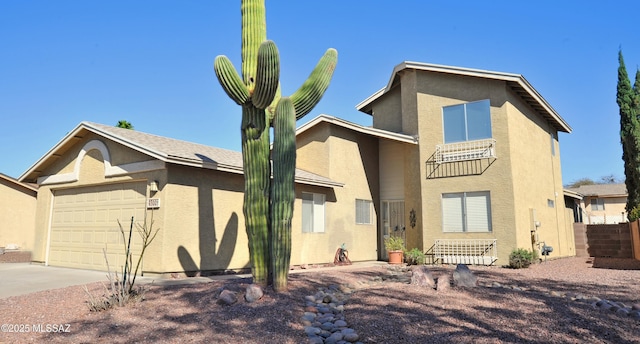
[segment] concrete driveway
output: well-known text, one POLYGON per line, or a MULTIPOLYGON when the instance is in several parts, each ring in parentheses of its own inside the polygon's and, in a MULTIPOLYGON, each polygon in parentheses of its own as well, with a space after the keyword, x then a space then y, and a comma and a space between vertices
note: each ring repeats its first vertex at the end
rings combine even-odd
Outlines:
POLYGON ((0 298, 26 294, 46 290, 62 288, 75 285, 81 285, 99 281, 108 281, 106 272, 82 270, 38 265, 34 265, 27 263, 5 263, 0 265, 0 298))

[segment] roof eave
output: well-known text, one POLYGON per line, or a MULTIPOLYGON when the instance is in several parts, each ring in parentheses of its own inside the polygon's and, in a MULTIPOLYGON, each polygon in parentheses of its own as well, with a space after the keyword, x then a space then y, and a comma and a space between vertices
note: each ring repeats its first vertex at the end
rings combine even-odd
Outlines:
POLYGON ((347 129, 381 138, 392 140, 404 143, 414 144, 418 144, 418 138, 414 136, 400 133, 392 132, 376 128, 367 127, 332 116, 321 114, 310 121, 302 125, 296 129, 296 136, 310 129, 323 122, 336 125, 347 129))
POLYGON ((371 104, 387 92, 391 90, 394 81, 398 73, 403 70, 408 69, 454 74, 500 80, 511 82, 516 84, 534 99, 537 104, 539 104, 547 115, 546 117, 553 123, 557 130, 568 133, 572 133, 572 129, 568 124, 535 89, 522 75, 518 74, 507 73, 451 66, 405 61, 395 66, 390 78, 385 88, 381 89, 358 104, 355 109, 371 115, 371 104))

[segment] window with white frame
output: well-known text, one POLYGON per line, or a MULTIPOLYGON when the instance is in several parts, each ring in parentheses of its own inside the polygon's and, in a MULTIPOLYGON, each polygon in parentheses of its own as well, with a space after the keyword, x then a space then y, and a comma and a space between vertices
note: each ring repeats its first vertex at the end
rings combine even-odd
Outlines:
POLYGON ((372 219, 371 213, 372 201, 368 200, 356 199, 356 224, 371 224, 372 222, 371 217, 372 219))
POLYGON ((325 194, 307 193, 302 193, 302 232, 304 233, 325 232, 325 194))
POLYGON ((604 199, 600 198, 591 198, 591 210, 594 211, 603 211, 605 210, 604 199))
POLYGON ((492 232, 491 216, 490 195, 489 191, 481 191, 479 192, 446 193, 442 195, 443 232, 492 232))
POLYGON ((443 107, 444 144, 449 143, 487 139, 492 137, 490 107, 490 100, 483 100, 457 105, 443 107))

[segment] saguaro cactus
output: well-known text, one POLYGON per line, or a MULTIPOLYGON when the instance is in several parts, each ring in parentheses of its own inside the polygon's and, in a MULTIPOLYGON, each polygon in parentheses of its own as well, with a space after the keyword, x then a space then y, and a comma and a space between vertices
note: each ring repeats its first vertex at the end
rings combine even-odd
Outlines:
POLYGON ((242 18, 242 78, 238 74, 229 59, 222 55, 215 58, 214 67, 218 80, 229 97, 242 107, 241 133, 245 182, 245 190, 243 211, 249 243, 250 259, 254 284, 268 285, 269 275, 273 276, 273 287, 277 291, 286 290, 291 251, 291 222, 295 197, 294 186, 296 150, 295 145, 295 121, 310 112, 322 97, 328 86, 337 62, 337 52, 333 49, 328 49, 303 85, 289 97, 279 97, 279 54, 275 43, 266 40, 266 25, 264 0, 242 0, 241 8, 242 18), (269 129, 274 126, 273 186, 271 182, 270 145, 269 129))

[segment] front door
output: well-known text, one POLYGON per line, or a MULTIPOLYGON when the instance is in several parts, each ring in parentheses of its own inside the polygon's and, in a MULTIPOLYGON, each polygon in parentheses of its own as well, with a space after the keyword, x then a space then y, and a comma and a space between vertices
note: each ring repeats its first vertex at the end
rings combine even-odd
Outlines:
POLYGON ((380 240, 379 244, 381 248, 380 253, 380 259, 384 260, 388 259, 386 250, 384 246, 384 239, 389 236, 400 236, 406 243, 405 228, 405 223, 404 200, 388 200, 386 201, 382 201, 382 220, 380 240))

